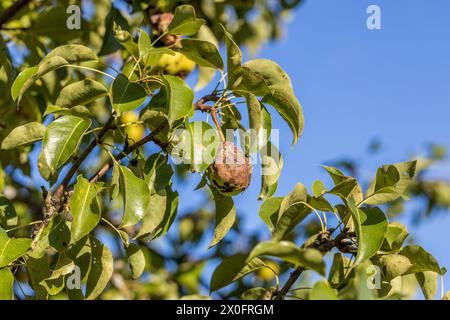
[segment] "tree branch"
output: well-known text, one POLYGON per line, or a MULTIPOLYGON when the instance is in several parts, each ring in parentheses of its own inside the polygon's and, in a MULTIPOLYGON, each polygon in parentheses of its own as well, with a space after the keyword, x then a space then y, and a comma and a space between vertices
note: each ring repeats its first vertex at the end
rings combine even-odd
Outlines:
POLYGON ((114 115, 112 115, 105 124, 101 131, 100 131, 95 139, 90 142, 90 143, 80 156, 79 156, 65 176, 59 187, 57 189, 53 197, 56 200, 60 200, 64 191, 67 187, 75 173, 76 173, 84 161, 101 140, 106 133, 113 127, 114 119, 114 115))
MULTIPOLYGON (((331 233, 328 231, 323 233, 319 233, 315 241, 307 247, 310 248, 317 249, 324 255, 334 247, 334 242, 331 238, 331 233)), ((304 271, 305 271, 305 267, 298 267, 291 273, 287 281, 284 285, 279 291, 275 293, 275 300, 282 300, 304 271)))
POLYGON ((0 14, 0 29, 3 29, 3 25, 9 21, 16 14, 24 7, 29 4, 32 0, 17 0, 9 7, 1 13, 0 14))
MULTIPOLYGON (((168 123, 164 123, 158 127, 149 134, 134 144, 126 147, 125 149, 114 157, 114 161, 119 161, 125 157, 130 153, 134 151, 140 147, 151 141, 155 142, 158 146, 164 147, 164 143, 160 142, 156 137, 157 134, 166 128, 167 124, 168 123)), ((101 179, 105 175, 106 175, 109 170, 113 165, 113 158, 108 163, 104 164, 100 170, 89 179, 90 182, 94 183, 101 179)))

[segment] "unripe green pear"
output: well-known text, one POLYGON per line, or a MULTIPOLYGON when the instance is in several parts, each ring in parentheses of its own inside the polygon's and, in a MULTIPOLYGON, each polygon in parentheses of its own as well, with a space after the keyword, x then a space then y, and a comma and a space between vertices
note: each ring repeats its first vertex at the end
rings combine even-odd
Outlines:
POLYGON ((194 62, 181 53, 177 52, 176 51, 175 55, 164 54, 160 59, 157 64, 157 66, 163 69, 165 74, 174 75, 180 75, 185 76, 192 72, 195 67, 195 62, 194 62))

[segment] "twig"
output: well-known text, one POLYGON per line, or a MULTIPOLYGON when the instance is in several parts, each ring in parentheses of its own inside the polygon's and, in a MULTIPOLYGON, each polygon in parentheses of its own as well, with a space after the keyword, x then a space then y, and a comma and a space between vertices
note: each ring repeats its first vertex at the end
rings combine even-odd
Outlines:
POLYGON ((217 103, 221 98, 215 95, 211 94, 212 95, 207 95, 203 97, 195 103, 195 109, 204 112, 209 112, 217 129, 218 130, 221 141, 223 142, 226 140, 224 135, 221 129, 219 122, 217 118, 217 109, 218 109, 216 105, 212 106, 205 105, 206 102, 210 102, 212 101, 217 103))
POLYGON ((88 180, 92 183, 96 182, 100 179, 107 173, 113 164, 113 160, 114 161, 119 161, 125 157, 130 153, 147 143, 152 141, 159 145, 160 147, 164 148, 165 145, 156 138, 157 134, 166 128, 167 123, 163 123, 163 124, 151 132, 151 133, 135 143, 135 144, 128 146, 120 153, 115 156, 114 160, 112 159, 107 163, 103 165, 101 169, 88 180))
MULTIPOLYGON (((330 236, 329 230, 328 232, 323 232, 319 233, 316 239, 312 244, 307 247, 319 250, 323 255, 329 251, 334 247, 334 243, 330 236)), ((275 300, 282 300, 287 294, 291 289, 291 288, 296 282, 301 275, 306 269, 300 266, 295 269, 290 275, 287 281, 283 287, 275 295, 275 300)))
POLYGON ((17 0, 9 7, 1 13, 0 14, 0 29, 3 29, 3 25, 9 21, 12 18, 24 7, 32 1, 30 0, 17 0))
POLYGON ((84 161, 101 140, 104 135, 113 127, 114 115, 112 115, 105 124, 102 129, 94 140, 93 139, 83 152, 77 159, 72 166, 65 176, 63 180, 57 190, 53 196, 54 200, 60 200, 64 191, 67 187, 70 182, 72 178, 84 161))

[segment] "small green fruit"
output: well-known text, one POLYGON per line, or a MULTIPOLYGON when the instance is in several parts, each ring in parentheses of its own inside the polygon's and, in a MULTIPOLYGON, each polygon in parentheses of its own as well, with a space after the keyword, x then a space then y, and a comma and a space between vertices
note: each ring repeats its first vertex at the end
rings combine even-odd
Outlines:
POLYGON ((249 160, 239 148, 231 142, 226 141, 221 143, 217 151, 217 154, 212 164, 208 168, 207 176, 210 183, 219 193, 228 196, 234 196, 244 191, 249 185, 251 180, 252 168, 249 160))
POLYGON ((186 76, 194 70, 195 66, 195 62, 194 62, 181 53, 177 52, 176 51, 175 55, 164 54, 160 59, 157 64, 157 66, 163 69, 165 74, 174 75, 179 75, 186 76))

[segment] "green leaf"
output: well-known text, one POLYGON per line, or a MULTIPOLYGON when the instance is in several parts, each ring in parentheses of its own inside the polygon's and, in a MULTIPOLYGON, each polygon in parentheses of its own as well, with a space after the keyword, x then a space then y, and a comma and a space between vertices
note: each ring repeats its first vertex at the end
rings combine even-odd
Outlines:
POLYGON ((414 176, 416 167, 417 161, 411 161, 390 165, 385 165, 378 169, 375 181, 372 182, 367 191, 364 203, 372 205, 377 204, 381 204, 392 201, 404 195, 414 176))
POLYGON ((175 219, 178 203, 178 193, 172 191, 170 185, 165 188, 157 191, 151 195, 149 206, 144 216, 142 225, 135 238, 138 239, 149 237, 151 239, 164 235, 167 231, 175 219))
POLYGON ((35 81, 49 72, 61 67, 71 64, 79 63, 89 61, 98 60, 98 58, 92 50, 84 46, 72 44, 70 45, 63 45, 52 50, 39 64, 40 65, 25 70, 17 77, 12 86, 11 93, 14 100, 20 101, 24 93, 33 85, 35 81))
POLYGON ((60 293, 64 289, 65 283, 65 276, 69 274, 73 271, 75 266, 74 262, 70 259, 61 255, 58 258, 57 264, 54 269, 48 277, 39 282, 40 285, 44 287, 47 291, 49 295, 56 295, 60 293))
POLYGON ((72 156, 77 150, 84 134, 91 124, 90 120, 75 116, 63 116, 53 121, 47 128, 43 140, 41 154, 45 163, 51 171, 52 175, 55 175, 58 169, 64 165, 72 156))
POLYGON ((155 233, 155 237, 160 237, 166 234, 169 229, 173 223, 176 217, 178 207, 179 197, 178 192, 172 190, 170 186, 165 189, 167 195, 166 208, 164 215, 164 217, 162 221, 158 227, 155 233))
POLYGON ((33 66, 35 67, 30 67, 23 70, 17 77, 14 81, 11 88, 11 95, 14 101, 20 100, 21 97, 26 90, 22 90, 22 89, 28 81, 30 79, 37 74, 38 70, 39 70, 39 66, 33 66))
POLYGON ((389 281, 401 275, 405 275, 410 268, 411 268, 412 264, 408 258, 402 255, 396 254, 390 254, 386 255, 380 256, 379 263, 382 268, 385 279, 389 281))
POLYGON ((52 105, 48 105, 44 113, 44 116, 51 114, 60 115, 72 115, 81 117, 86 118, 90 116, 90 112, 89 109, 84 106, 79 105, 69 108, 56 106, 52 105))
POLYGON ((332 288, 342 288, 347 282, 349 278, 351 278, 352 273, 351 266, 352 263, 350 259, 345 256, 341 253, 336 253, 333 258, 332 265, 328 277, 328 281, 332 288))
POLYGON ((205 19, 196 19, 195 11, 193 7, 189 5, 183 5, 176 7, 175 12, 173 19, 168 27, 168 33, 174 35, 184 35, 188 36, 197 33, 201 26, 205 24, 205 19))
POLYGON ((304 120, 301 106, 294 93, 292 87, 291 82, 287 74, 283 71, 281 67, 274 62, 266 59, 256 59, 246 62, 242 67, 242 80, 238 86, 234 89, 238 94, 249 93, 263 97, 262 102, 273 106, 290 127, 293 134, 293 144, 295 144, 302 133, 304 125, 304 120))
MULTIPOLYGON (((158 97, 165 95, 165 89, 163 89, 151 100, 150 105, 142 110, 140 116, 140 120, 144 122, 147 127, 152 131, 159 127, 164 126, 164 127, 155 137, 163 143, 169 143, 171 136, 170 128, 168 122, 168 117, 166 108, 163 109, 151 106, 153 101, 158 97)), ((164 105, 165 103, 165 96, 164 98, 164 105)))
POLYGON ((117 51, 120 47, 120 45, 114 36, 114 30, 116 29, 116 25, 118 25, 123 29, 127 29, 129 25, 127 19, 122 15, 121 11, 115 8, 114 6, 110 5, 109 11, 104 21, 105 32, 103 36, 101 48, 99 51, 99 56, 104 56, 112 53, 117 51))
POLYGON ((423 271, 425 272, 416 273, 415 276, 419 285, 420 286, 425 298, 428 300, 432 300, 434 297, 436 293, 438 284, 438 273, 431 271, 423 271))
POLYGON ((356 204, 360 204, 363 199, 362 191, 360 186, 354 178, 344 175, 339 169, 329 166, 321 166, 325 169, 332 179, 335 185, 330 191, 326 192, 337 195, 344 199, 348 199, 351 195, 354 199, 356 204))
POLYGON ((286 90, 279 89, 278 91, 274 91, 269 95, 264 96, 262 102, 268 104, 272 106, 277 110, 280 115, 287 123, 291 129, 293 135, 293 139, 292 144, 296 143, 301 135, 304 127, 304 119, 301 106, 296 98, 293 93, 291 93, 286 90))
POLYGON ((264 262, 257 258, 252 259, 251 261, 247 261, 248 256, 244 254, 237 254, 230 257, 225 258, 216 268, 213 273, 210 284, 210 291, 216 291, 249 274, 265 266, 264 262))
POLYGON ((258 75, 266 85, 270 88, 272 92, 282 89, 288 92, 293 92, 293 88, 290 79, 288 75, 278 64, 273 61, 266 59, 254 59, 246 62, 243 66, 245 69, 249 70, 253 73, 258 75))
POLYGON ((316 282, 312 288, 309 294, 309 299, 312 300, 338 300, 337 292, 336 290, 331 288, 327 281, 323 280, 316 282))
POLYGON ((241 66, 242 62, 242 53, 238 45, 233 41, 232 36, 225 28, 222 24, 221 26, 224 33, 227 50, 227 71, 228 77, 227 84, 227 88, 231 89, 232 88, 240 83, 243 71, 241 66))
POLYGON ((171 125, 177 120, 185 117, 189 115, 193 110, 193 104, 194 94, 192 90, 186 83, 184 80, 178 77, 169 75, 164 75, 163 78, 165 87, 167 103, 169 108, 168 117, 169 124, 171 125))
POLYGON ((410 245, 403 248, 399 253, 399 254, 404 256, 408 258, 412 265, 408 270, 407 274, 414 273, 429 271, 432 271, 440 274, 441 270, 437 261, 433 256, 421 247, 417 245, 410 245))
POLYGON ((384 253, 393 253, 398 251, 401 249, 404 242, 409 235, 409 234, 406 228, 403 224, 397 222, 389 223, 387 231, 382 246, 380 250, 384 253))
POLYGON ((383 242, 387 229, 388 223, 385 215, 378 207, 370 208, 357 208, 354 204, 354 200, 350 199, 348 208, 349 207, 356 230, 358 247, 357 255, 354 264, 355 266, 366 261, 376 254, 383 242))
POLYGON ((142 250, 138 245, 131 243, 129 245, 125 247, 125 251, 127 255, 129 264, 131 269, 131 274, 133 279, 137 279, 141 276, 144 271, 145 267, 145 258, 144 254, 142 250))
POLYGON ((319 180, 315 180, 312 187, 312 190, 315 197, 319 197, 326 193, 327 191, 327 189, 322 181, 319 180))
POLYGON ((316 271, 321 275, 325 275, 325 266, 322 255, 317 249, 299 249, 294 243, 287 241, 265 241, 267 242, 262 242, 255 246, 248 256, 247 261, 249 261, 256 257, 265 256, 270 256, 279 258, 297 267, 299 266, 316 271))
MULTIPOLYGON (((31 32, 38 37, 45 36, 50 38, 57 43, 66 43, 77 38, 81 37, 83 34, 83 30, 79 29, 68 29, 67 25, 68 17, 67 7, 63 5, 57 5, 55 6, 47 7, 44 11, 39 13, 35 22, 32 27, 30 32, 31 32)), ((80 22, 84 25, 85 21, 80 22)))
POLYGON ((0 194, 0 227, 6 228, 11 227, 13 227, 17 225, 18 219, 16 211, 11 201, 7 198, 4 195, 0 194))
POLYGON ((150 192, 148 184, 143 180, 134 175, 131 170, 124 166, 120 166, 120 185, 124 206, 124 213, 120 228, 136 224, 143 218, 149 204, 150 192))
POLYGON ((149 186, 152 193, 160 191, 165 189, 169 185, 171 180, 174 173, 172 166, 168 162, 168 157, 158 152, 149 157, 145 163, 144 169, 143 171, 144 175, 144 179, 149 186))
POLYGON ((216 46, 211 42, 199 39, 183 39, 179 42, 181 43, 181 48, 175 50, 180 52, 196 63, 201 66, 217 69, 223 70, 224 66, 223 61, 219 52, 216 46))
POLYGON ((14 277, 11 271, 7 268, 1 268, 0 271, 0 300, 12 300, 14 296, 13 290, 14 278, 14 277))
POLYGON ((281 171, 283 167, 283 159, 280 152, 278 150, 269 140, 264 148, 260 149, 261 165, 262 169, 261 175, 262 179, 261 186, 261 190, 259 195, 259 199, 265 199, 272 196, 275 192, 277 187, 278 180, 281 174, 281 171))
POLYGON ((274 288, 270 288, 268 289, 260 287, 256 287, 258 288, 252 288, 247 290, 241 295, 241 299, 244 300, 271 300, 272 297, 275 290, 274 288))
POLYGON ((295 187, 283 200, 280 206, 277 224, 276 225, 274 231, 272 232, 272 236, 274 240, 281 240, 285 239, 288 235, 295 227, 297 225, 306 218, 311 211, 309 207, 305 205, 307 198, 307 191, 305 187, 299 182, 295 187))
POLYGON ((270 231, 272 232, 278 220, 278 215, 281 204, 284 198, 285 197, 274 197, 264 200, 264 201, 260 207, 259 211, 259 215, 262 220, 268 225, 270 231))
POLYGON ((185 158, 185 163, 189 163, 192 169, 196 172, 204 172, 214 160, 220 143, 220 139, 217 131, 209 123, 202 121, 195 121, 187 124, 186 126, 187 132, 191 135, 186 137, 186 141, 182 141, 183 145, 176 145, 173 150, 181 151, 178 149, 181 147, 186 151, 185 158), (189 146, 184 142, 190 142, 189 146))
POLYGON ((98 193, 98 186, 79 175, 75 184, 73 193, 70 199, 70 208, 73 220, 71 226, 72 242, 76 242, 89 233, 96 227, 99 222, 102 214, 96 210, 96 206, 92 204, 98 193))
POLYGON ((134 61, 139 59, 139 49, 138 45, 134 42, 132 37, 130 33, 126 30, 122 30, 121 26, 114 25, 114 31, 113 29, 115 39, 134 57, 134 61))
POLYGON ((46 288, 40 283, 51 276, 51 272, 48 257, 45 255, 38 259, 32 258, 27 259, 26 264, 27 269, 32 287, 34 291, 36 300, 44 300, 48 299, 48 293, 46 288))
POLYGON ((47 54, 45 58, 41 61, 40 65, 41 64, 50 59, 57 56, 62 58, 71 64, 75 63, 79 63, 89 61, 97 61, 98 57, 93 50, 85 46, 76 44, 67 44, 69 45, 64 45, 57 47, 47 54))
POLYGON ((31 245, 31 252, 28 254, 32 257, 38 259, 44 255, 46 250, 51 246, 58 251, 64 251, 68 246, 70 242, 71 236, 70 230, 66 223, 61 215, 54 215, 49 221, 46 226, 40 229, 40 230, 35 237, 31 245))
POLYGON ((216 223, 214 231, 213 239, 210 244, 208 248, 212 247, 219 243, 225 236, 234 224, 236 217, 236 210, 233 199, 230 197, 225 196, 213 191, 212 190, 214 198, 216 210, 216 223))
POLYGON ((252 153, 262 149, 267 145, 271 132, 272 123, 271 122, 271 117, 264 105, 262 105, 255 95, 251 94, 246 94, 245 97, 247 104, 249 117, 250 129, 250 148, 249 152, 252 153))
POLYGON ((25 254, 30 248, 32 240, 23 238, 9 238, 5 230, 0 227, 0 269, 8 265, 16 260, 25 254))
POLYGON ((144 30, 140 29, 139 30, 139 38, 138 42, 139 54, 140 58, 144 60, 144 61, 146 60, 142 58, 148 53, 149 49, 150 50, 153 48, 151 42, 151 40, 149 36, 144 30))
POLYGON ((102 292, 108 283, 110 279, 113 272, 113 257, 109 249, 103 244, 98 240, 91 236, 90 241, 92 255, 91 260, 89 274, 87 279, 86 292, 86 300, 92 300, 98 297, 102 292))
POLYGON ((113 82, 111 90, 112 92, 113 107, 116 111, 121 112, 130 111, 135 109, 139 107, 147 98, 147 94, 144 88, 140 85, 138 83, 130 82, 128 78, 123 74, 119 74, 113 82))
MULTIPOLYGON (((216 69, 214 68, 199 66, 198 69, 198 78, 194 90, 198 91, 202 89, 210 83, 214 78, 216 73, 216 69)), ((197 38, 202 40, 207 41, 213 44, 219 49, 219 44, 216 37, 209 27, 204 24, 200 29, 197 34, 197 38)))
POLYGON ((104 85, 94 80, 85 79, 70 84, 66 86, 61 90, 57 99, 55 103, 57 106, 70 108, 79 105, 85 105, 101 97, 106 95, 108 91, 104 86, 104 85))

